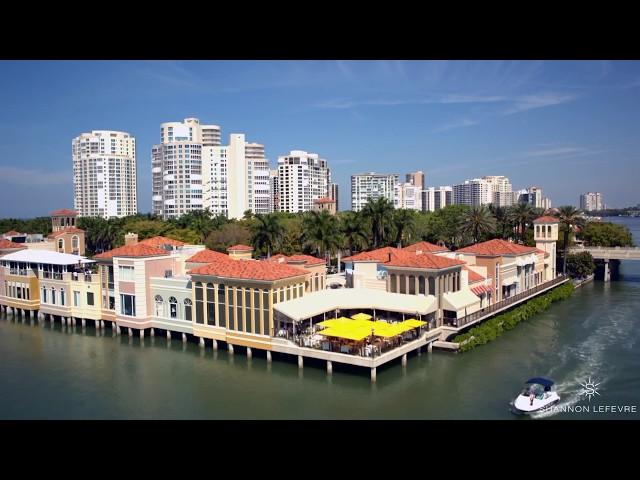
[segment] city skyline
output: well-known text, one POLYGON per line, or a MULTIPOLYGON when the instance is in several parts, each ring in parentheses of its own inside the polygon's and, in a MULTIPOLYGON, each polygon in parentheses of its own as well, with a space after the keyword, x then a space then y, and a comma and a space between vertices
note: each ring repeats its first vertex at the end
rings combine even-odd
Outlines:
MULTIPOLYGON (((127 131, 136 139, 138 194, 138 210, 151 213, 151 148, 158 143, 158 124, 196 117, 221 126, 223 138, 238 132, 263 144, 270 168, 276 168, 275 159, 293 150, 315 152, 327 160, 343 199, 350 198, 350 176, 367 171, 405 174, 420 170, 425 173, 427 187, 454 184, 488 175, 504 175, 520 188, 539 184, 555 206, 576 203, 581 192, 600 191, 612 208, 638 204, 633 184, 640 175, 636 153, 640 76, 639 62, 470 62, 292 61, 126 62, 104 61, 25 62, 3 61, 0 122, 6 134, 0 144, 0 217, 29 217, 47 215, 52 197, 58 206, 73 206, 72 138, 93 130, 127 131), (25 187, 31 188, 29 197, 23 195, 25 187)), ((342 201, 339 209, 350 209, 350 202, 342 201)))

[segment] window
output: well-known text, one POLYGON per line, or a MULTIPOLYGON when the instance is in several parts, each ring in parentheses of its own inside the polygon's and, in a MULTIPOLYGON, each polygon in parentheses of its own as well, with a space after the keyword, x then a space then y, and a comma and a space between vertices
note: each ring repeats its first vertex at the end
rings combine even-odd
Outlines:
POLYGON ((185 299, 184 302, 185 320, 190 321, 192 321, 192 301, 189 299, 185 299))
POLYGON ((170 297, 169 301, 170 311, 170 317, 175 319, 178 315, 177 314, 178 309, 177 308, 177 301, 175 297, 170 297))
POLYGON ((75 307, 79 307, 80 305, 80 292, 78 291, 73 291, 73 304, 75 307))
POLYGON ((56 303, 56 293, 55 288, 52 287, 51 290, 51 304, 55 305, 56 303))
POLYGON ((163 316, 163 299, 160 295, 156 295, 154 300, 155 302, 155 314, 158 318, 163 316))
POLYGON ((92 306, 94 305, 94 293, 90 292, 87 292, 87 305, 92 306))
POLYGON ((203 286, 201 282, 196 282, 195 287, 196 312, 196 322, 202 324, 204 316, 203 307, 203 286))
POLYGON ((58 240, 58 249, 60 250, 64 250, 64 238, 63 240, 62 238, 58 240))
POLYGON ((206 323, 209 325, 215 325, 215 294, 214 285, 208 282, 207 287, 207 319, 206 323))
POLYGON ((79 237, 77 236, 73 236, 72 239, 72 248, 74 251, 79 249, 79 237))
POLYGON ((47 289, 48 288, 44 287, 42 289, 42 301, 43 303, 47 303, 47 289))
POLYGON ((60 303, 63 307, 65 304, 65 291, 66 290, 62 289, 60 291, 60 303))
POLYGON ((134 316, 136 315, 135 310, 135 296, 131 295, 124 294, 120 294, 121 306, 121 315, 134 316))
POLYGON ((134 267, 132 266, 119 266, 119 279, 125 281, 134 281, 134 267))

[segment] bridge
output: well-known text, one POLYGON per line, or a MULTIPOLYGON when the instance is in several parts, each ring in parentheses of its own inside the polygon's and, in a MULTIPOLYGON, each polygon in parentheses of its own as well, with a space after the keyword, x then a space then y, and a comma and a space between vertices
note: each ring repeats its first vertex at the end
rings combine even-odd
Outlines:
POLYGON ((581 246, 569 248, 569 253, 578 253, 586 251, 590 253, 595 260, 604 260, 604 281, 610 281, 610 275, 609 260, 640 260, 640 247, 599 247, 595 246, 589 247, 581 246))

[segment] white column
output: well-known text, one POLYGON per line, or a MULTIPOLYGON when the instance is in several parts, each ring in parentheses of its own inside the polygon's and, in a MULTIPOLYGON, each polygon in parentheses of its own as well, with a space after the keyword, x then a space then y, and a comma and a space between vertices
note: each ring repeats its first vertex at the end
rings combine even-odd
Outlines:
POLYGON ((132 338, 133 334, 132 328, 129 327, 128 330, 128 334, 130 338, 131 336, 132 338))
POLYGON ((140 329, 139 332, 140 338, 143 339, 144 339, 145 333, 144 329, 140 329))
POLYGON ((203 337, 200 337, 199 340, 199 346, 202 348, 206 347, 205 346, 205 341, 203 337))
POLYGON ((269 364, 272 360, 272 354, 270 350, 267 350, 267 361, 269 364))
POLYGON ((247 358, 250 359, 252 358, 252 351, 250 347, 247 347, 247 358))
POLYGON ((183 343, 186 343, 187 341, 187 337, 185 333, 182 333, 182 339, 183 343))
POLYGON ((401 362, 403 367, 406 367, 407 363, 407 354, 405 353, 402 357, 402 358, 401 362))
POLYGON ((234 349, 233 344, 228 343, 228 353, 232 355, 234 354, 234 349))
POLYGON ((431 353, 432 351, 432 343, 434 342, 430 342, 429 344, 428 342, 427 349, 428 353, 431 353))
POLYGON ((299 368, 303 368, 304 364, 303 356, 299 355, 298 356, 298 366, 299 368))
POLYGON ((155 336, 155 332, 154 328, 151 328, 150 331, 150 336, 153 337, 155 336))
POLYGON ((166 332, 166 336, 168 340, 171 340, 171 333, 168 329, 166 332))
POLYGON ((327 372, 330 376, 332 373, 332 363, 331 361, 327 361, 327 372))
POLYGON ((609 277, 611 277, 610 273, 609 260, 605 260, 604 263, 604 279, 603 277, 604 282, 609 282, 611 278, 609 277))
POLYGON ((213 350, 216 351, 218 350, 218 345, 217 340, 214 339, 213 342, 213 350))
POLYGON ((374 368, 371 368, 371 382, 374 383, 376 382, 377 373, 376 371, 376 367, 372 367, 374 368))

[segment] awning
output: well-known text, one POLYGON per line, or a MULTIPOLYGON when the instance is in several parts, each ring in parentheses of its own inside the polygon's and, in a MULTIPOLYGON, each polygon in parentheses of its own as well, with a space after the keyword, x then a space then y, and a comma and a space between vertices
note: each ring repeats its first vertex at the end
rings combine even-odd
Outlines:
POLYGON ((368 314, 364 313, 358 313, 354 315, 351 318, 355 320, 368 320, 372 318, 372 316, 368 314))
POLYGON ((446 293, 443 294, 443 309, 459 312, 465 315, 479 310, 481 301, 470 289, 464 289, 459 291, 446 293))
POLYGON ((320 335, 341 338, 357 341, 361 341, 371 335, 371 331, 365 328, 353 329, 349 329, 336 327, 334 328, 327 328, 319 332, 320 335))
POLYGON ((492 288, 488 286, 484 285, 480 285, 478 286, 472 287, 471 290, 474 294, 479 296, 485 294, 490 293, 492 292, 492 288))
POLYGON ((401 323, 413 327, 419 327, 427 324, 427 322, 415 319, 408 319, 401 323))

